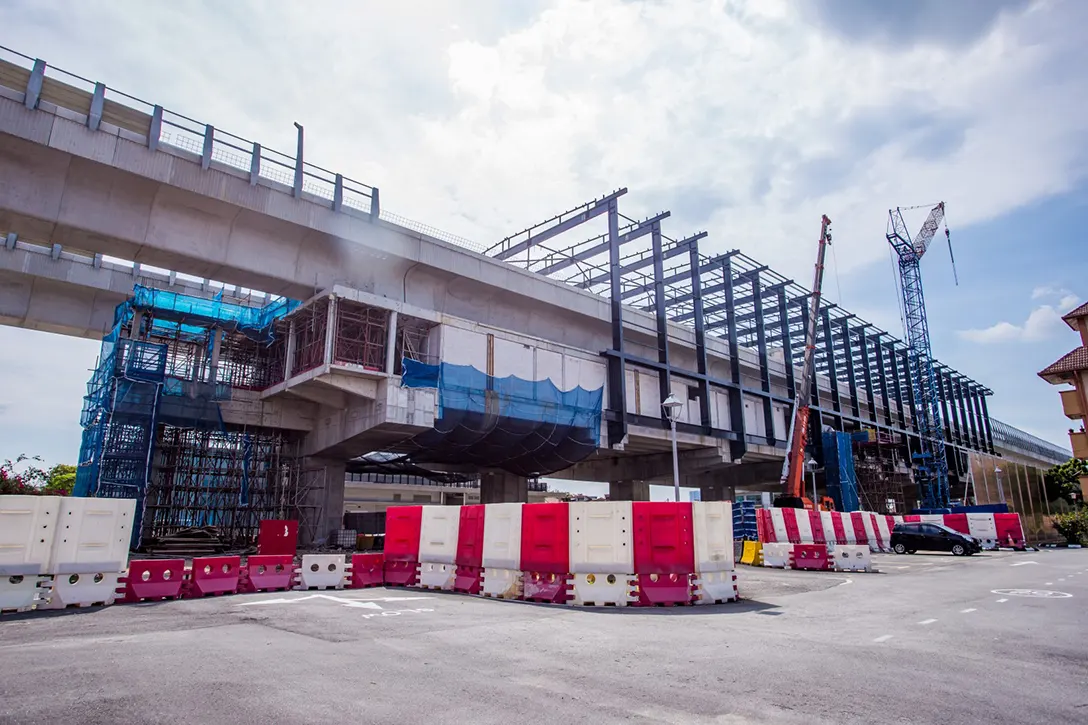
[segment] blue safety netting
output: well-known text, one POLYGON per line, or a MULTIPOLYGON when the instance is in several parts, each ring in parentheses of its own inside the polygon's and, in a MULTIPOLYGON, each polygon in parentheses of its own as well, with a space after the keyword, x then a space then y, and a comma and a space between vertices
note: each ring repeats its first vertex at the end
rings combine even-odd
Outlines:
POLYGON ((858 511, 860 505, 858 494, 857 479, 854 464, 851 433, 827 431, 822 434, 822 444, 825 473, 825 480, 828 494, 835 502, 836 510, 844 512, 858 511))
POLYGON ((238 331, 255 340, 271 342, 273 333, 272 327, 274 322, 300 306, 301 302, 284 298, 277 299, 261 307, 250 307, 222 301, 221 292, 212 299, 200 298, 166 290, 154 289, 136 285, 131 299, 122 306, 127 306, 126 314, 133 310, 150 310, 154 312, 156 329, 162 333, 173 332, 175 328, 182 333, 197 336, 204 334, 211 326, 230 331, 238 331))
POLYGON ((402 385, 412 388, 436 388, 439 394, 434 429, 413 437, 411 444, 416 450, 409 457, 415 462, 476 464, 481 467, 498 468, 521 476, 539 476, 561 470, 587 457, 599 447, 603 389, 589 390, 579 387, 563 392, 550 380, 531 381, 512 376, 500 378, 488 375, 471 366, 442 363, 435 365, 404 359, 402 385))

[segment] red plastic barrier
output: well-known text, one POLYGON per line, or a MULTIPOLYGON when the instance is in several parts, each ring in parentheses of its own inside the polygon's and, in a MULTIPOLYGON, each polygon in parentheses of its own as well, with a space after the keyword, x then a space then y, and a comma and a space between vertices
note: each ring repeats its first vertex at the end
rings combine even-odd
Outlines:
POLYGON ((633 538, 633 554, 635 574, 688 574, 694 572, 694 545, 692 507, 691 502, 633 502, 634 531, 633 538))
POLYGON ((289 555, 294 556, 297 552, 298 520, 262 520, 259 525, 258 542, 258 555, 289 555))
POLYGON ((808 512, 814 543, 819 544, 825 544, 827 540, 823 527, 823 519, 820 511, 813 510, 808 512))
POLYGON ((885 541, 878 523, 878 514, 868 514, 870 518, 873 532, 875 537, 875 544, 879 549, 884 550, 890 548, 890 542, 885 541))
POLYGON ((995 513, 994 517, 998 546, 1021 549, 1027 547, 1019 515, 1015 513, 995 513))
POLYGON ((241 556, 221 556, 217 557, 194 557, 184 595, 188 598, 197 598, 210 595, 233 594, 238 592, 241 568, 241 556))
POLYGON ((482 586, 482 567, 474 566, 457 566, 455 574, 455 578, 453 587, 454 591, 462 592, 472 594, 479 594, 482 586))
POLYGON ((795 569, 818 570, 825 570, 830 568, 830 564, 827 546, 824 544, 799 544, 794 546, 794 551, 793 560, 795 569))
POLYGON ((848 544, 845 529, 842 519, 843 514, 839 512, 831 512, 834 537, 835 543, 842 545, 848 544))
POLYGON ((921 515, 903 515, 903 523, 921 523, 921 515))
POLYGON ((482 556, 485 514, 486 509, 485 505, 463 505, 460 509, 459 533, 455 563, 460 567, 467 567, 478 568, 482 566, 482 556))
POLYGON ((522 506, 521 559, 521 568, 525 573, 566 575, 569 571, 569 508, 567 502, 526 504, 522 506))
POLYGON ((261 591, 283 591, 290 590, 294 583, 294 555, 288 554, 264 555, 249 556, 242 571, 242 575, 238 591, 245 593, 253 593, 261 591))
POLYGON ((638 597, 636 606, 649 606, 662 605, 667 606, 692 604, 695 595, 691 580, 692 575, 687 573, 641 573, 637 575, 638 585, 638 597))
POLYGON ((757 530, 760 541, 766 543, 777 543, 777 539, 771 516, 770 510, 765 508, 761 508, 757 510, 757 530))
POLYGON ((351 577, 348 587, 354 589, 382 586, 384 582, 384 557, 382 553, 354 553, 351 559, 351 577))
POLYGON ((800 536, 796 515, 808 513, 802 509, 784 508, 781 509, 783 520, 789 543, 800 543, 800 536))
POLYGON ((944 514, 944 525, 955 530, 963 534, 970 535, 966 512, 959 514, 944 514))
MULTIPOLYGON (((565 573, 537 572, 526 572, 523 577, 523 600, 562 604, 570 600, 570 592, 569 575, 565 573)), ((544 505, 555 505, 553 504, 540 504, 544 505)))
POLYGON ((418 582, 419 561, 390 561, 386 557, 383 567, 383 580, 385 584, 396 586, 415 586, 418 582))
POLYGON ((397 506, 388 508, 386 512, 386 528, 384 550, 384 558, 386 563, 393 562, 419 562, 419 550, 422 522, 422 506, 397 506))
POLYGON ((855 542, 860 545, 868 544, 868 538, 867 531, 864 524, 864 518, 866 514, 859 512, 851 512, 850 515, 854 530, 855 542))
POLYGON ((123 579, 124 585, 122 602, 136 602, 148 600, 176 599, 180 597, 184 580, 185 566, 185 559, 160 559, 158 560, 136 560, 130 561, 128 573, 123 579))

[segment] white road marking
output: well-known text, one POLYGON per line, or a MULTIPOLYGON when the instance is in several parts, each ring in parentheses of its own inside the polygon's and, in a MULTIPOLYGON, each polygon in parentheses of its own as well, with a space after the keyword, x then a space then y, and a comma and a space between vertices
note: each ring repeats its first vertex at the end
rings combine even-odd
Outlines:
POLYGON ((873 641, 878 643, 887 641, 893 637, 893 635, 882 635, 882 636, 875 638, 873 641))
POLYGON ((1004 598, 996 600, 998 604, 999 603, 1003 603, 1008 601, 1008 599, 1007 598, 1004 598))
POLYGON ((961 610, 960 614, 961 613, 965 613, 963 614, 974 612, 978 610, 975 608, 966 608, 968 609, 961 610))
POLYGON ((899 570, 910 568, 910 565, 906 565, 904 566, 893 567, 899 570))
POLYGON ((1021 562, 1010 564, 1010 566, 1015 567, 1017 567, 1027 565, 1033 565, 1038 563, 1034 561, 1023 561, 1025 562, 1021 562))
POLYGON ((1046 582, 1045 585, 1048 586, 1053 585, 1053 582, 1046 582))
POLYGON ((364 599, 340 597, 322 594, 315 594, 296 598, 280 598, 238 603, 237 606, 247 606, 269 604, 291 604, 316 599, 328 600, 353 608, 382 609, 378 602, 412 601, 429 599, 432 597, 385 597, 364 599))
POLYGON ((931 618, 931 619, 924 620, 918 623, 920 625, 926 625, 931 624, 939 620, 935 619, 931 618))

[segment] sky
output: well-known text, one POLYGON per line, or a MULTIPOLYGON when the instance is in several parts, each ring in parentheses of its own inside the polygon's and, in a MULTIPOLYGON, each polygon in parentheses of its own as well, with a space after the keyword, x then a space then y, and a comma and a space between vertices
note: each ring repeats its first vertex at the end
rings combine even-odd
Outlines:
MULTIPOLYGON (((959 285, 943 240, 936 241, 922 264, 934 356, 991 388, 990 414, 1060 445, 1069 445, 1058 394, 1035 373, 1074 347, 1078 338, 1060 322, 1060 314, 1088 297, 1088 259, 1082 221, 1088 206, 1088 46, 1083 43, 1088 2, 965 0, 658 1, 600 0, 420 0, 414 3, 259 0, 184 2, 0 0, 0 44, 271 148, 293 150, 295 120, 306 127, 307 160, 381 189, 383 208, 489 246, 507 234, 625 185, 622 213, 633 218, 671 209, 665 232, 677 237, 706 229, 705 253, 737 248, 808 287, 822 213, 834 220, 834 242, 825 281, 825 297, 882 328, 901 335, 894 270, 884 235, 890 207, 946 203, 959 285)), ((0 327, 0 459, 27 453, 54 463, 76 461, 81 400, 98 343, 0 327)), ((924 220, 924 209, 906 218, 914 229, 924 220)))

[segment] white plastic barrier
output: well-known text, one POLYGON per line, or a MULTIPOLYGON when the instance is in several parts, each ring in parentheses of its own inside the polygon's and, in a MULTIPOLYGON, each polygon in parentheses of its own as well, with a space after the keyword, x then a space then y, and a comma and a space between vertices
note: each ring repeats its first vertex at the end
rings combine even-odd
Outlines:
MULTIPOLYGON (((508 599, 516 599, 521 597, 523 589, 523 575, 522 571, 498 568, 484 568, 483 573, 480 593, 484 596, 508 599)), ((486 516, 490 516, 490 507, 486 516)), ((505 506, 510 504, 497 504, 505 506)))
POLYGON ((692 505, 695 561, 695 572, 706 572, 731 571, 735 568, 735 560, 732 523, 732 507, 730 502, 694 501, 692 505))
POLYGON ((799 534, 799 543, 814 543, 813 533, 811 521, 808 510, 804 509, 794 509, 794 513, 797 527, 799 534))
POLYGON ((866 537, 867 543, 871 551, 880 551, 880 546, 878 542, 875 521, 875 515, 867 512, 862 512, 862 522, 866 537))
MULTIPOLYGON (((419 562, 451 565, 455 563, 457 549, 460 519, 460 506, 435 506, 422 506, 420 545, 419 544, 419 562)), ((421 584, 423 570, 421 568, 421 584)))
POLYGON ((868 545, 837 545, 833 549, 829 548, 829 554, 834 562, 833 566, 836 571, 869 571, 872 567, 871 553, 868 545))
POLYGON ((789 538, 787 529, 784 522, 783 509, 772 507, 769 510, 776 541, 778 543, 789 543, 789 538))
POLYGON ((835 530, 834 522, 836 513, 827 511, 821 511, 820 516, 826 542, 833 543, 837 542, 837 536, 835 530))
POLYGON ((737 576, 733 571, 722 571, 720 572, 702 572, 695 575, 693 583, 696 599, 695 604, 711 604, 739 600, 739 594, 736 582, 737 576))
POLYGON ((448 591, 453 589, 457 567, 453 564, 447 564, 428 562, 422 562, 419 567, 419 587, 424 588, 434 588, 448 591))
POLYGON ((920 519, 922 523, 928 523, 940 525, 944 525, 944 514, 930 514, 928 515, 921 515, 920 519))
POLYGON ((482 552, 482 566, 486 568, 496 568, 516 571, 520 570, 522 516, 522 504, 518 503, 487 504, 484 520, 484 532, 482 552))
MULTIPOLYGON (((632 575, 634 571, 633 552, 633 526, 632 503, 627 501, 570 502, 569 507, 570 573, 583 573, 599 575, 603 574, 632 575)), ((487 516, 492 515, 489 509, 487 516)))
POLYGON ((6 495, 0 497, 0 576, 39 575, 47 573, 60 509, 61 497, 51 496, 37 496, 6 495))
POLYGON ((846 541, 848 545, 852 545, 856 544, 857 540, 853 522, 853 517, 848 513, 843 513, 839 516, 844 532, 846 541))
POLYGON ((48 598, 48 579, 41 578, 48 570, 61 497, 6 495, 0 497, 0 610, 28 610, 48 598))
POLYGON ((324 589, 333 588, 338 589, 342 587, 345 576, 345 557, 339 554, 325 555, 308 554, 303 556, 301 565, 298 571, 298 584, 295 589, 306 590, 313 588, 324 589))
POLYGON ((790 568, 793 549, 793 544, 787 543, 763 543, 763 561, 765 567, 780 568, 790 568))
POLYGON ((983 549, 993 549, 998 547, 996 526, 993 514, 987 513, 970 513, 966 515, 970 535, 981 540, 983 549))
POLYGON ((115 600, 118 578, 127 567, 136 500, 132 499, 90 498, 66 498, 61 498, 56 531, 49 564, 49 573, 55 575, 52 593, 48 603, 38 605, 44 609, 61 609, 74 605, 112 604, 115 600))
POLYGON ((596 574, 592 573, 577 573, 573 575, 572 604, 583 606, 626 606, 635 601, 637 597, 632 581, 633 575, 621 573, 596 574))

